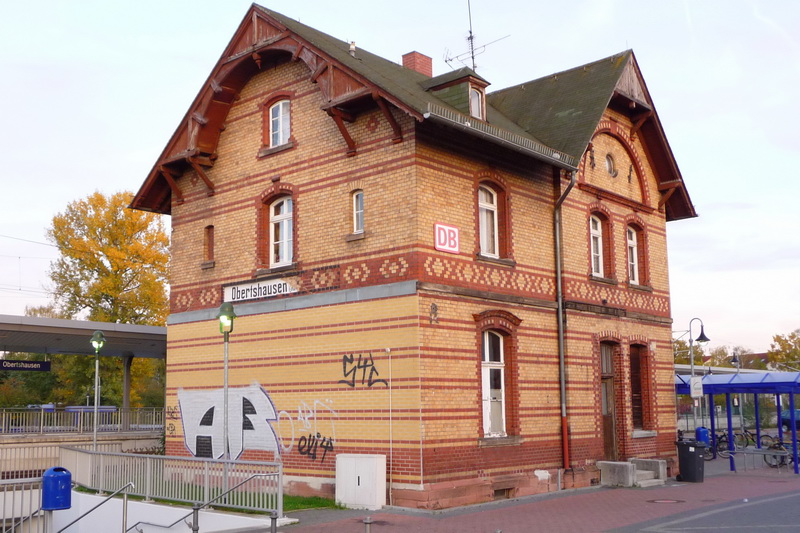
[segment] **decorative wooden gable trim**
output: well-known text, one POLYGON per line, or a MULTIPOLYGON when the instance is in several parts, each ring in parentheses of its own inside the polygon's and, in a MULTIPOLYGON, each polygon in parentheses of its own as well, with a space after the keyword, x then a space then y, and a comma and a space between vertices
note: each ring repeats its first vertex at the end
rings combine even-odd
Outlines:
MULTIPOLYGON (((131 207, 170 214, 169 193, 178 191, 175 181, 187 167, 213 166, 220 136, 229 112, 245 84, 262 69, 282 61, 303 61, 311 72, 309 80, 317 85, 326 103, 322 107, 334 120, 346 144, 348 156, 355 154, 356 146, 344 123, 355 119, 348 107, 357 102, 372 102, 380 108, 393 130, 393 143, 402 141, 400 128, 387 106, 388 102, 413 116, 417 114, 364 77, 346 67, 321 49, 291 31, 278 20, 253 5, 234 35, 230 43, 188 111, 186 116, 160 156, 158 161, 132 202, 131 207), (168 163, 172 173, 162 171, 163 166, 168 163)), ((197 172, 212 193, 215 188, 205 173, 197 172)))

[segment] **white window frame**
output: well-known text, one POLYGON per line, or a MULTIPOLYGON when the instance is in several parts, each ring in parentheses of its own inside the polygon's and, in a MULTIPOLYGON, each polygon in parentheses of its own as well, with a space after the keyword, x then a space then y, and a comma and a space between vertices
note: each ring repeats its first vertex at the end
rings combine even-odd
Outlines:
POLYGON ((352 193, 353 219, 353 234, 360 234, 364 232, 364 195, 363 190, 357 190, 352 193))
POLYGON ((590 216, 590 231, 591 253, 591 263, 592 275, 603 277, 604 275, 603 238, 603 221, 596 215, 590 216))
POLYGON ((506 437, 506 414, 505 393, 506 385, 505 381, 504 336, 494 330, 485 330, 482 336, 482 354, 481 373, 483 428, 485 437, 506 437), (498 341, 499 351, 493 361, 490 353, 491 341, 494 337, 498 341), (499 380, 500 389, 492 389, 492 376, 499 380), (493 411, 495 416, 493 421, 493 411))
POLYGON ((480 186, 478 190, 479 221, 480 243, 480 253, 485 256, 499 259, 498 209, 498 196, 496 192, 487 186, 480 186), (483 200, 484 193, 489 196, 488 201, 483 200))
POLYGON ((270 147, 280 146, 288 143, 291 135, 290 102, 287 98, 277 102, 270 106, 269 111, 269 131, 270 147))
POLYGON ((269 241, 270 267, 277 267, 291 265, 293 261, 293 202, 291 197, 281 197, 273 202, 269 207, 269 241), (280 212, 276 214, 276 208, 280 208, 280 212))
POLYGON ((472 86, 469 90, 469 107, 470 115, 481 120, 484 120, 484 116, 483 91, 472 86))
POLYGON ((638 232, 631 226, 626 227, 627 252, 628 260, 628 269, 629 283, 637 285, 640 283, 639 275, 638 240, 638 232))

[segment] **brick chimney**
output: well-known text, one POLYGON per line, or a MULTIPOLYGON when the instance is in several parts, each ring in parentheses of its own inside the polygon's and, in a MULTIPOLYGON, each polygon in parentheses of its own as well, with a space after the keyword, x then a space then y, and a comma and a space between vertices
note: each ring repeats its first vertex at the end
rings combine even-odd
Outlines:
POLYGON ((428 77, 432 77, 432 58, 415 51, 402 55, 403 66, 418 72, 428 77))

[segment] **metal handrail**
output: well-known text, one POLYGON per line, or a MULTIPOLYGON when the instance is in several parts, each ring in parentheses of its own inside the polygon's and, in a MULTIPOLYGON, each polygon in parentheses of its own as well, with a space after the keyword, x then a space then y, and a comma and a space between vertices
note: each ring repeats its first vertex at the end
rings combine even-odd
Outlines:
MULTIPOLYGON (((129 487, 133 488, 134 486, 133 482, 130 482, 125 485, 108 496, 102 501, 58 531, 57 533, 61 533, 106 503, 112 498, 129 487)), ((123 520, 123 526, 126 526, 127 512, 127 494, 124 495, 123 520)))
MULTIPOLYGON (((253 479, 259 477, 265 477, 275 475, 273 474, 253 474, 248 478, 213 498, 202 504, 197 503, 193 505, 192 511, 180 517, 169 525, 164 525, 143 521, 138 522, 126 530, 126 532, 134 529, 140 533, 144 532, 136 526, 143 525, 147 525, 165 529, 169 529, 182 521, 194 532, 199 531, 198 518, 198 514, 201 509, 209 506, 216 501, 226 496, 236 489, 249 482, 253 479), (191 524, 185 521, 189 516, 193 516, 193 520, 191 524)), ((277 511, 272 511, 270 517, 272 522, 271 529, 272 533, 276 532, 277 511)))
POLYGON ((13 532, 22 527, 25 522, 31 519, 39 513, 42 510, 40 506, 38 509, 34 511, 28 516, 21 517, 19 521, 15 523, 12 518, 12 522, 10 528, 3 528, 2 533, 13 532))

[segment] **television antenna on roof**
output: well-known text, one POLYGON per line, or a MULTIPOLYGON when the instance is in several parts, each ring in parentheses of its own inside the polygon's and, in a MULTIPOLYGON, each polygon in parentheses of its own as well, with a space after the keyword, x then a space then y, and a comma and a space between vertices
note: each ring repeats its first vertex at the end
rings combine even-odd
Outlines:
POLYGON ((475 38, 472 27, 471 6, 470 0, 467 0, 469 21, 469 30, 467 39, 468 45, 468 51, 454 56, 449 56, 449 50, 446 50, 444 59, 447 64, 452 67, 451 62, 456 61, 465 65, 464 61, 469 57, 471 60, 472 70, 475 71, 476 69, 475 57, 481 54, 485 51, 486 47, 510 36, 510 34, 475 48, 475 38))

